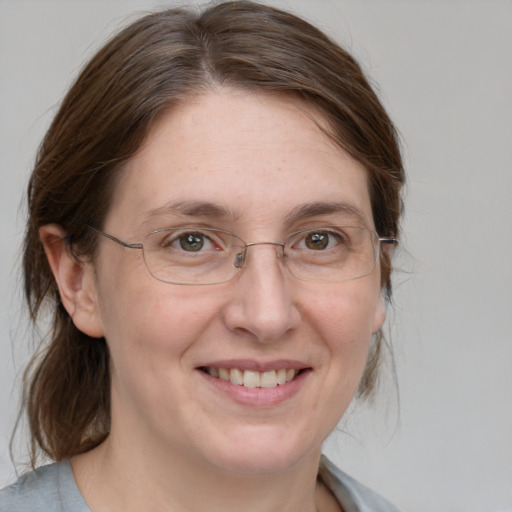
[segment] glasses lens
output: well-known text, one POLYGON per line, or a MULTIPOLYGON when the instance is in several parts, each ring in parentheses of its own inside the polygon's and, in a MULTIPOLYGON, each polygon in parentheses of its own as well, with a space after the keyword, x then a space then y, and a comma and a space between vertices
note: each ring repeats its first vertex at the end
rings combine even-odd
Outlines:
POLYGON ((237 270, 234 264, 237 253, 244 252, 244 243, 233 234, 220 230, 213 230, 205 228, 187 227, 185 228, 165 229, 154 231, 147 236, 143 244, 144 259, 147 267, 151 274, 157 279, 164 282, 176 284, 214 284, 229 280, 234 276, 237 270))
POLYGON ((328 226, 298 232, 292 236, 286 246, 287 263, 292 274, 299 279, 320 282, 342 282, 361 278, 371 273, 377 264, 379 252, 379 242, 378 235, 369 229, 357 227, 328 226))
MULTIPOLYGON (((143 248, 144 260, 149 271, 154 278, 167 283, 201 285, 221 283, 232 279, 242 266, 245 256, 246 247, 244 242, 236 236, 226 231, 199 227, 186 227, 153 231, 144 239, 143 248)), ((341 282, 361 278, 373 272, 379 258, 379 239, 376 233, 366 228, 354 227, 329 226, 296 232, 284 246, 285 260, 291 274, 302 280, 321 282, 341 282)))

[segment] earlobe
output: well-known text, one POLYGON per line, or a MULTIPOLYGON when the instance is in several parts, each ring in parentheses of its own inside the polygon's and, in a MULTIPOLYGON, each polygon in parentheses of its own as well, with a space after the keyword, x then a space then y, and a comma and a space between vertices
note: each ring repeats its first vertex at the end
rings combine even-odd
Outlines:
POLYGON ((73 255, 66 233, 61 226, 55 224, 43 225, 39 230, 39 235, 44 247, 47 258, 57 285, 62 303, 78 329, 92 337, 103 337, 104 333, 99 310, 92 266, 73 255))

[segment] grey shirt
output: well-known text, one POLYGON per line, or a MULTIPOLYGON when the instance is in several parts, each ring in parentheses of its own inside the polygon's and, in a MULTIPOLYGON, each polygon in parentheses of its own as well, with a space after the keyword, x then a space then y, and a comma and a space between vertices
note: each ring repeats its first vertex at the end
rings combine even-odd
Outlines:
MULTIPOLYGON (((23 476, 14 484, 0 491, 0 512, 91 512, 77 487, 69 461, 65 461, 40 467, 35 471, 23 476)), ((369 489, 344 473, 331 463, 326 457, 323 455, 318 475, 338 500, 344 512, 398 512, 398 510, 375 492, 369 489)))

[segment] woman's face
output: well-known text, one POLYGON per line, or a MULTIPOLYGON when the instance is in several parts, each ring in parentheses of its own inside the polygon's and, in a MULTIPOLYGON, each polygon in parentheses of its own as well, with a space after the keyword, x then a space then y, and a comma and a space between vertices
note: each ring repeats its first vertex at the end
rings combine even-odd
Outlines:
MULTIPOLYGON (((322 442, 343 415, 357 388, 365 366, 371 335, 380 328, 385 316, 378 268, 362 279, 339 283, 302 282, 289 274, 284 264, 280 247, 260 244, 249 248, 243 270, 232 281, 206 286, 174 285, 155 280, 145 267, 141 251, 124 248, 102 237, 93 270, 97 320, 110 348, 112 363, 112 440, 124 440, 133 446, 186 457, 222 470, 245 472, 280 471, 320 452, 322 442), (253 388, 225 381, 217 373, 236 379, 247 371, 247 384, 268 370, 267 379, 285 375, 299 374, 287 384, 253 388)), ((321 225, 358 224, 373 228, 366 173, 362 166, 328 140, 312 119, 314 115, 303 104, 288 98, 224 90, 202 94, 165 115, 156 123, 141 151, 126 165, 103 230, 127 242, 140 242, 153 229, 189 225, 229 230, 247 242, 283 241, 292 232, 321 225)))

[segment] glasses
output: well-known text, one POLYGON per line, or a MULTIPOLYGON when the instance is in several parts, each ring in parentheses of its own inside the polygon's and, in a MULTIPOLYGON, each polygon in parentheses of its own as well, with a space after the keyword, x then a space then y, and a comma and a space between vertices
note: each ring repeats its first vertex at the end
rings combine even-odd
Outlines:
POLYGON ((372 273, 379 261, 381 250, 381 244, 397 244, 396 238, 379 237, 377 233, 367 228, 348 226, 325 226, 295 232, 282 242, 261 242, 247 243, 233 233, 223 230, 192 226, 158 229, 148 234, 141 243, 128 243, 93 227, 89 226, 92 230, 125 248, 142 250, 144 262, 149 272, 155 279, 167 283, 179 285, 208 285, 221 283, 233 279, 243 268, 247 258, 248 249, 257 245, 269 245, 278 248, 277 257, 282 260, 291 275, 301 280, 324 283, 341 282, 362 278, 372 273))

